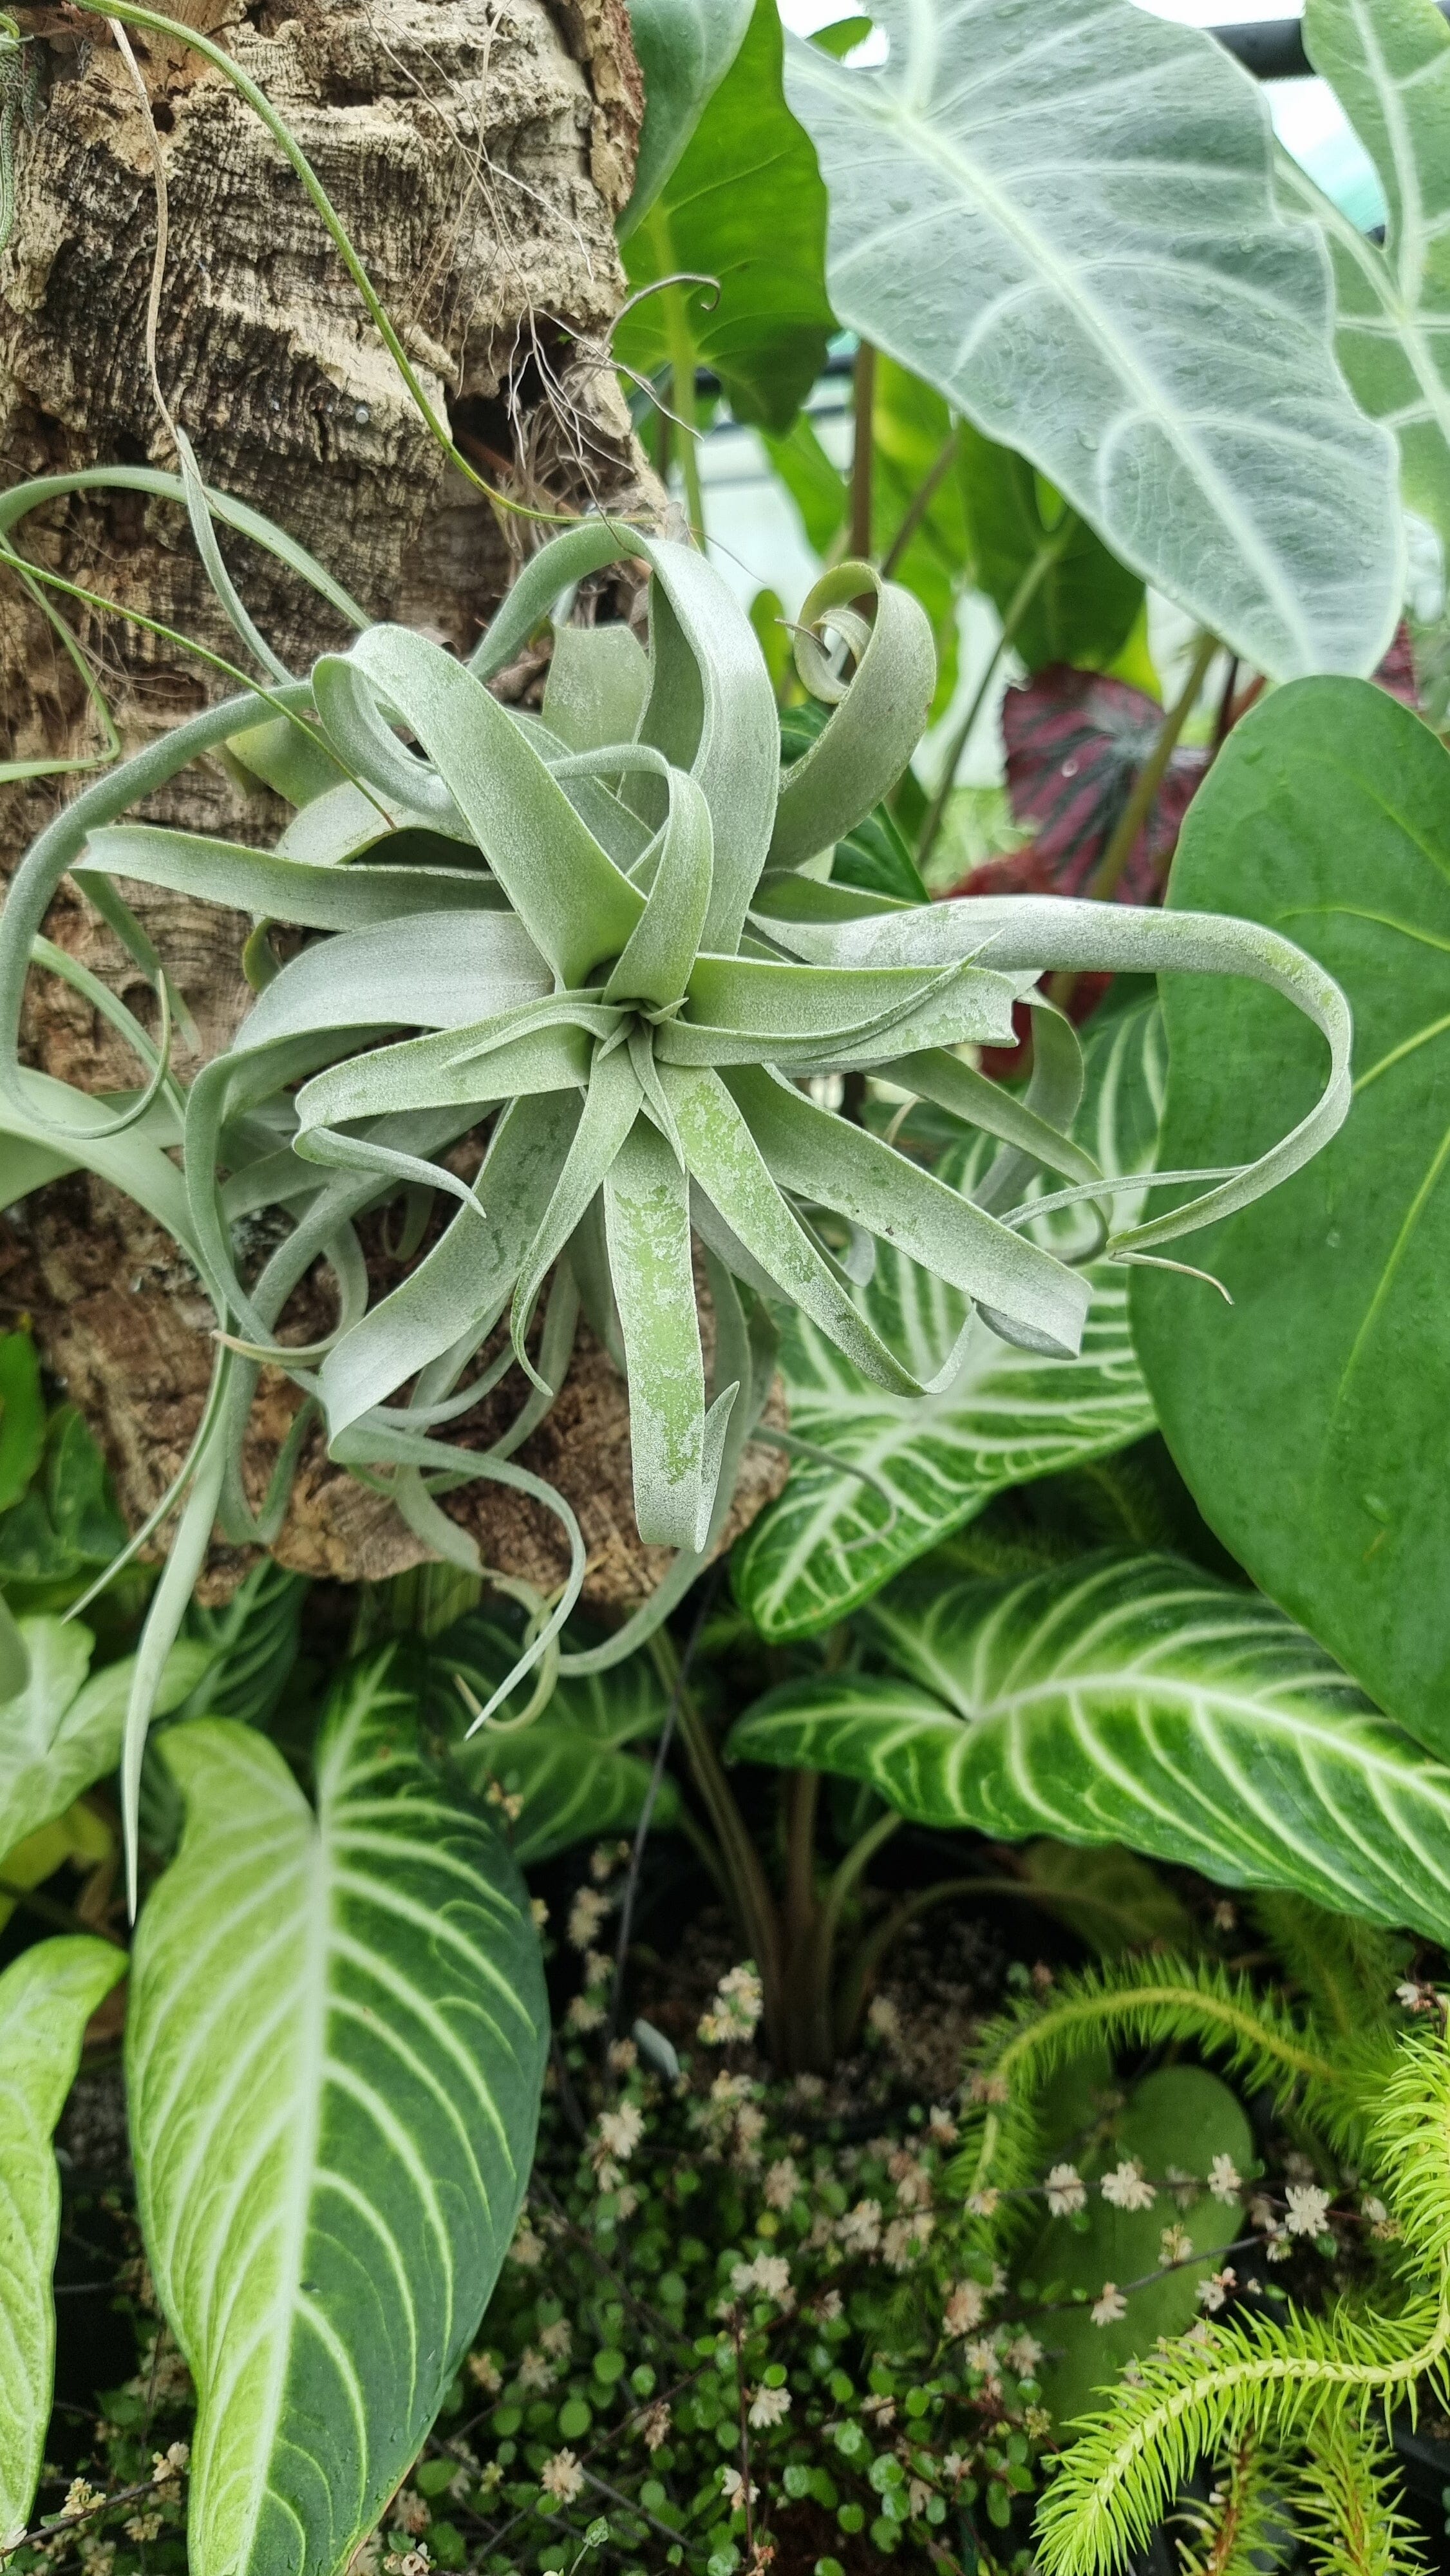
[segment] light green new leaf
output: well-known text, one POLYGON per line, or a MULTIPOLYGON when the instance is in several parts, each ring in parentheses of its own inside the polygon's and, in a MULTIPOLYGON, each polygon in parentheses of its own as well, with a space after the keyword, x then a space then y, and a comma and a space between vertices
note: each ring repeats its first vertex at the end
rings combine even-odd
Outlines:
POLYGON ((826 203, 814 153, 784 101, 781 85, 781 32, 776 0, 757 0, 744 40, 665 187, 625 245, 626 273, 635 292, 687 271, 719 282, 718 298, 711 287, 666 288, 648 294, 620 319, 613 342, 618 359, 644 376, 677 363, 683 346, 691 362, 717 373, 736 417, 785 431, 823 367, 832 317, 824 286, 826 203))
MULTIPOLYGON (((911 1560, 980 1511, 995 1492, 1112 1452, 1152 1428, 1152 1410, 1130 1342, 1126 1283, 1122 1271, 1100 1262, 1089 1266, 1092 1300, 1079 1359, 1055 1362, 1004 1343, 978 1324, 953 1384, 924 1400, 893 1395, 866 1379, 803 1312, 787 1316, 780 1355, 793 1435, 831 1453, 831 1459, 799 1458, 782 1495, 751 1526, 731 1557, 735 1595, 766 1637, 785 1640, 833 1624, 911 1560)), ((1158 1005, 1152 995, 1089 1027, 1085 1047, 1087 1086, 1075 1132, 1104 1170, 1126 1173, 1147 1168, 1153 1159, 1166 1067, 1158 1005)), ((950 1351, 969 1311, 964 1298, 884 1242, 858 1303, 886 1343, 908 1355, 921 1379, 950 1351)), ((988 1159, 980 1150, 955 1149, 943 1172, 967 1188, 988 1159)), ((1132 1202, 1115 1202, 1125 1222, 1132 1221, 1132 1202)))
POLYGON ((689 141, 707 103, 739 50, 751 13, 752 0, 629 0, 630 31, 645 83, 646 103, 632 196, 617 226, 621 240, 628 237, 654 202, 689 141))
POLYGON ((1317 217, 1328 237, 1339 303, 1338 354, 1348 380, 1366 413, 1393 429, 1399 442, 1405 499, 1450 540, 1450 29, 1432 0, 1306 0, 1304 42, 1317 71, 1329 82, 1375 165, 1390 213, 1383 248, 1365 237, 1285 154, 1279 163, 1278 190, 1285 209, 1317 217))
MULTIPOLYGON (((82 1793, 114 1769, 120 1758, 128 1696, 135 1667, 134 1657, 110 1664, 87 1680, 95 1640, 83 1624, 54 1617, 32 1617, 16 1622, 31 1668, 23 1691, 0 1703, 0 1851, 7 1851, 65 1812, 82 1793)), ((211 1646, 190 1641, 174 1647, 166 1663, 156 1709, 163 1715, 176 1708, 202 1684, 215 1656, 211 1646)))
MULTIPOLYGON (((1440 1753, 1450 1752, 1450 1525, 1445 1514, 1443 1425, 1450 1405, 1450 1347, 1444 1323, 1450 1228, 1446 1082, 1450 1059, 1450 757, 1426 726, 1385 692, 1362 683, 1322 682, 1277 693, 1235 730, 1190 812, 1172 876, 1169 910, 1211 903, 1283 929, 1341 979, 1355 1017, 1353 1111, 1327 1153, 1274 1197, 1204 1234, 1194 1256, 1226 1284, 1233 1307, 1187 1279, 1140 1271, 1131 1300, 1137 1346, 1173 1453, 1207 1519, 1260 1585, 1318 1636, 1387 1711, 1440 1753)), ((1237 982, 1209 991, 1164 986, 1172 1058, 1162 1153, 1167 1166, 1232 1156, 1310 1096, 1314 1059, 1283 1011, 1237 982)))
MULTIPOLYGON (((429 1720, 451 1744, 452 1760, 471 1789, 482 1795, 490 1783, 524 1802, 510 1837, 519 1864, 530 1866, 579 1841, 630 1831, 639 1821, 651 1775, 651 1762, 624 1748, 657 1736, 667 1713, 667 1697, 650 1657, 641 1654, 598 1674, 562 1678, 538 1719, 512 1733, 485 1726, 465 1735, 470 1718, 454 1677, 461 1676, 479 1705, 485 1705, 517 1660, 517 1646, 485 1617, 473 1613, 446 1632, 430 1651, 424 1697, 429 1720)), ((653 1812, 656 1825, 668 1826, 679 1812, 679 1791, 667 1773, 661 1781, 653 1812)))
POLYGON ((0 2519, 6 2537, 27 2527, 38 2483, 51 2407, 56 2338, 52 2282, 59 2235, 60 2185, 51 2139, 75 2073, 87 2020, 127 1968, 126 1952, 108 1942, 77 1936, 44 1941, 24 1952, 0 1977, 0 2353, 0 2519))
POLYGON ((1450 1932, 1450 1771, 1380 1716, 1317 1644, 1260 1596, 1221 1585, 1176 1558, 1102 1555, 1015 1584, 941 1583, 908 1576, 871 1609, 871 1633, 897 1674, 830 1675, 772 1692, 740 1721, 729 1740, 731 1758, 826 1770, 866 1781, 911 1820, 937 1827, 969 1827, 1010 1841, 1044 1833, 1070 1843, 1120 1842, 1158 1858, 1193 1865, 1218 1884, 1293 1889, 1327 1908, 1443 1938, 1450 1932))
POLYGON ((532 2154, 548 2014, 535 1934, 517 1871, 491 1826, 439 1782, 414 1749, 414 1711, 384 1652, 343 1675, 317 1741, 315 1815, 274 1746, 236 1722, 206 1720, 173 1729, 163 1750, 188 1807, 181 1852, 145 1906, 137 1936, 128 2035, 128 2087, 142 2224, 160 2302, 198 2385, 189 2536, 193 2576, 336 2576, 411 2463, 479 2319, 516 2223, 532 2154))
POLYGON ((1200 32, 1151 17, 1127 0, 1061 0, 1048 16, 1007 0, 881 0, 874 16, 890 42, 885 66, 851 71, 797 38, 787 44, 786 94, 816 144, 830 197, 828 287, 840 318, 922 375, 989 436, 1029 456, 1120 556, 1261 669, 1281 678, 1321 669, 1368 671, 1379 661, 1399 610, 1401 550, 1391 442, 1351 405, 1333 361, 1328 273, 1317 238, 1275 216, 1268 112, 1246 75, 1200 32))

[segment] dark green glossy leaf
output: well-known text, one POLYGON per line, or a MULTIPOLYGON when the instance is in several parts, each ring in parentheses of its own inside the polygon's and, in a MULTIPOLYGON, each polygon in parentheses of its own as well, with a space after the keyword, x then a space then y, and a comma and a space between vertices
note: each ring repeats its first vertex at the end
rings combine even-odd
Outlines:
POLYGON ((752 0, 629 0, 630 31, 645 83, 646 105, 632 194, 618 228, 622 239, 632 232, 653 203, 687 145, 703 111, 738 50, 749 21, 752 0))
MULTIPOLYGON (((1347 1124, 1325 1154, 1273 1197, 1201 1236, 1192 1256, 1226 1283, 1233 1307, 1190 1280, 1140 1271, 1132 1291, 1135 1337, 1171 1448, 1207 1519, 1259 1583, 1342 1660, 1385 1709, 1438 1751, 1450 1751, 1450 1520, 1446 1516, 1443 1424, 1450 1414, 1450 1338, 1445 1329, 1445 1282, 1450 1270, 1450 754, 1407 708, 1369 684, 1325 680, 1276 693, 1233 734, 1189 813, 1171 882, 1171 908, 1220 906, 1284 930, 1342 981, 1355 1013, 1355 1101, 1347 1124)), ((1164 992, 1172 1062, 1162 1153, 1168 1165, 1230 1158, 1309 1104, 1319 1056, 1275 1003, 1233 980, 1211 990, 1171 979, 1164 992)))
POLYGON ((40 1464, 45 1438, 45 1411, 34 1344, 26 1331, 0 1335, 0 1513, 9 1508, 24 1494, 40 1464))
MULTIPOLYGON (((664 189, 625 246, 626 271, 635 290, 687 270, 719 280, 718 300, 708 287, 688 290, 687 325, 695 362, 717 373, 736 416, 784 431, 821 370, 833 321, 824 288, 825 197, 811 146, 785 104, 781 83, 781 31, 775 0, 758 0, 743 42, 664 189)), ((649 294, 622 319, 613 343, 621 361, 645 375, 673 363, 663 299, 649 294)))
MULTIPOLYGON (((1056 557, 1014 629, 1013 648, 1032 673, 1058 662, 1085 669, 1106 668, 1125 643, 1144 599, 1143 579, 1121 563, 1082 520, 1061 553, 1056 557)), ((1005 617, 1065 505, 1028 460, 989 439, 968 422, 961 423, 960 484, 974 579, 1005 617)))

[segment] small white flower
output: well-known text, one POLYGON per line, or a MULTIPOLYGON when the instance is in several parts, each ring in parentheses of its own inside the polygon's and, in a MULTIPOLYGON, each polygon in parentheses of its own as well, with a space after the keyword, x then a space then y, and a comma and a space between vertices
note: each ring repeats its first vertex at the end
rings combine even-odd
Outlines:
POLYGON ((881 2206, 876 2199, 868 2197, 860 2201, 838 2221, 837 2233, 841 2243, 850 2253, 869 2253, 875 2251, 881 2240, 881 2206))
POLYGON ((1004 2356, 1009 2365, 1019 2377, 1027 2378, 1034 2374, 1043 2357, 1043 2345, 1027 2331, 1021 2331, 1006 2345, 1004 2356))
POLYGON ((767 2168, 763 2188, 763 2196, 768 2207, 777 2211, 787 2211, 801 2188, 801 2179, 797 2165, 792 2157, 786 2156, 775 2161, 767 2168))
POLYGON ((984 2319, 988 2302, 987 2293, 981 2284, 968 2278, 958 2283, 951 2292, 944 2311, 944 2326, 948 2337, 957 2338, 973 2331, 984 2319))
POLYGON ((957 2124, 949 2108, 943 2105, 933 2105, 927 2123, 926 2136, 935 2145, 945 2147, 955 2144, 958 2136, 957 2124))
MULTIPOLYGON (((732 2511, 741 2509, 745 2500, 745 2484, 741 2471, 727 2464, 720 2469, 721 2488, 726 2502, 732 2511)), ((759 2492, 757 2484, 752 2480, 749 2489, 749 2498, 752 2503, 757 2499, 759 2492)))
POLYGON ((873 1999, 867 2014, 867 2028, 885 2043, 890 2044, 900 2037, 900 2015, 897 2007, 889 1997, 879 1995, 873 1999))
POLYGON ((1213 2157, 1208 2178, 1210 2192, 1215 2199, 1226 2204, 1239 2197, 1242 2191, 1242 2179, 1231 2157, 1225 2152, 1213 2157))
POLYGON ((565 2028, 572 2033, 589 2033, 601 2027, 605 2018, 604 2006, 590 1994, 578 1993, 571 1998, 565 2016, 565 2028))
POLYGON ((1166 2167, 1166 2180, 1171 2190, 1175 2204, 1182 2213, 1192 2208, 1201 2195, 1202 2184, 1192 2175, 1177 2165, 1171 2164, 1166 2167))
POLYGON ((754 2035, 763 2011, 763 1988, 758 1970, 752 1960, 731 1968, 719 1981, 713 2001, 698 2023, 698 2036, 703 2044, 717 2046, 748 2042, 754 2035))
POLYGON ((988 2186, 969 2195, 965 2204, 968 2214, 986 2219, 994 2216, 1000 2204, 1001 2196, 1000 2190, 994 2186, 988 2186))
POLYGON ((1210 2313, 1217 2313, 1225 2304, 1228 2294, 1237 2288, 1237 2277, 1232 2267, 1226 2266, 1220 2271, 1202 2278, 1196 2285, 1195 2296, 1201 2306, 1210 2313))
POLYGON ((970 2079, 967 2087, 968 2099, 975 2104, 998 2106, 1004 2105, 1011 2099, 1007 2079, 998 2074, 976 2073, 970 2079))
POLYGON ((542 2261, 545 2251, 543 2240, 535 2231, 527 2215, 521 2218, 515 2237, 510 2246, 508 2259, 526 2268, 534 2268, 542 2261))
POLYGON ((1211 1918, 1214 1928, 1226 1932, 1232 1932, 1237 1927, 1237 1915, 1235 1906, 1227 1899, 1221 1899, 1213 1906, 1211 1918))
POLYGON ((1127 2314, 1127 2299, 1114 2283, 1106 2282, 1099 2297, 1090 2310, 1091 2321, 1094 2326, 1103 2328, 1120 2321, 1127 2314))
POLYGON ((1288 2185, 1286 2192, 1286 2224, 1290 2234, 1314 2237, 1323 2232, 1327 2226, 1331 2196, 1321 2187, 1300 2183, 1288 2185))
POLYGON ((568 2319, 560 2318, 542 2329, 539 2336, 539 2343, 542 2350, 559 2360, 568 2360, 572 2345, 572 2329, 568 2319))
POLYGON ((517 2372, 518 2383, 523 2389, 533 2392, 541 2392, 549 2388, 553 2381, 553 2370, 548 2357, 529 2346, 522 2355, 517 2372))
POLYGON ((635 2103, 626 2100, 614 2110, 601 2114, 598 2123, 598 2139, 606 2152, 623 2163, 628 2161, 644 2134, 644 2120, 642 2112, 635 2103))
POLYGON ((585 2483, 584 2474, 572 2449, 564 2447, 545 2462, 538 2476, 542 2491, 557 2503, 566 2505, 573 2502, 583 2490, 585 2483))
POLYGON ((640 2425, 640 2434, 647 2450, 652 2454, 668 2440, 672 2424, 672 2410, 666 2401, 657 2401, 647 2412, 640 2425))
POLYGON ((772 2428, 784 2420, 791 2407, 791 2396, 788 2388, 763 2386, 755 2392, 748 2410, 748 2422, 754 2428, 763 2430, 772 2428))
POLYGON ((1127 2212, 1137 2212, 1151 2208, 1156 2198, 1156 2188, 1145 2179, 1140 2161, 1126 2158, 1111 2172, 1103 2177, 1101 2187, 1103 2198, 1113 2205, 1127 2212))
POLYGON ((784 2307, 792 2303, 791 2277, 789 2263, 785 2257, 760 2254, 752 2262, 735 2264, 731 2278, 732 2289, 736 2297, 744 2297, 753 2288, 758 2288, 762 2294, 784 2307))
POLYGON ((886 2228, 882 2242, 883 2257, 893 2270, 904 2273, 922 2255, 933 2231, 935 2222, 931 2211, 917 2210, 909 2216, 895 2219, 886 2228))
POLYGON ((1046 2178, 1045 2188, 1049 2212, 1056 2217, 1075 2215, 1086 2206, 1087 2191, 1074 2165, 1064 2162, 1052 2167, 1046 2178))
POLYGON ((570 1945, 581 1953, 592 1949, 599 1930, 609 1910, 607 1900, 594 1888, 581 1888, 575 1894, 568 1919, 567 1936, 570 1945))
POLYGON ((982 2338, 966 2345, 964 2357, 969 2368, 981 2374, 991 2383, 997 2383, 999 2376, 999 2360, 995 2342, 986 2338, 982 2338))
POLYGON ((1167 2268, 1190 2259, 1194 2251, 1192 2240, 1183 2227, 1176 2223, 1162 2229, 1160 2236, 1159 2263, 1161 2267, 1167 2268))

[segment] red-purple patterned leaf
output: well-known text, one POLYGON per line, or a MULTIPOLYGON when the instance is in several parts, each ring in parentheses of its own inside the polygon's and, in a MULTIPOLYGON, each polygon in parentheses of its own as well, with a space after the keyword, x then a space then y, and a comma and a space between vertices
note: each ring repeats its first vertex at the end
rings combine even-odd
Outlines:
MULTIPOLYGON (((1003 711, 1008 793, 1015 819, 1036 829, 1033 848, 1043 872, 1042 889, 1075 896, 1086 892, 1163 724, 1163 709, 1146 694, 1118 680, 1056 664, 1006 695, 1003 711)), ((1154 901, 1162 886, 1189 800, 1208 766, 1209 752, 1180 746, 1175 750, 1155 804, 1135 843, 1116 890, 1121 901, 1154 901)))

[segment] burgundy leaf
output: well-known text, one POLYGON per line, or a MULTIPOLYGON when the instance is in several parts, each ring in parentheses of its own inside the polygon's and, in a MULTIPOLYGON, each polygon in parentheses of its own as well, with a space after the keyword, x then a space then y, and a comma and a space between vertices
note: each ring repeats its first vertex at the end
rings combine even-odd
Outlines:
MULTIPOLYGON (((1076 896, 1087 891, 1163 723, 1163 710, 1152 698, 1120 681, 1056 664, 1007 694, 1002 713, 1009 799, 1017 822, 1036 827, 1034 846, 1046 871, 1043 889, 1076 896)), ((1117 886, 1118 899, 1138 903, 1157 900, 1189 801, 1208 765, 1208 751, 1179 746, 1117 886)))

